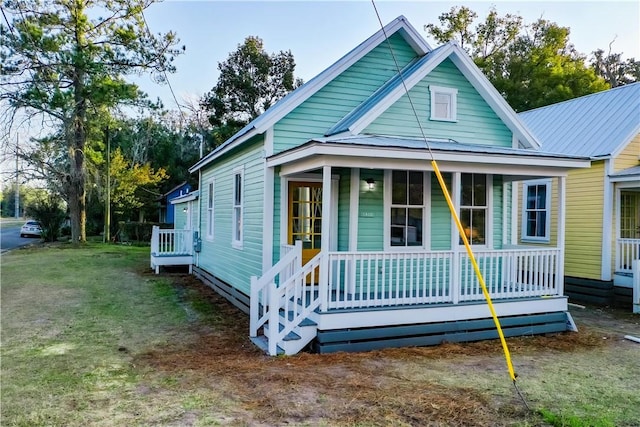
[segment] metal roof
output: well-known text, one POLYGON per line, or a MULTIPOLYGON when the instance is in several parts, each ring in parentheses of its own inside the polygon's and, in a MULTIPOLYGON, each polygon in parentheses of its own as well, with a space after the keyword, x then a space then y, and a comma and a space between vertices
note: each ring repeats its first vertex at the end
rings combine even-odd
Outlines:
POLYGON ((519 116, 542 145, 543 151, 573 155, 593 157, 606 157, 615 155, 636 135, 640 132, 640 82, 638 82, 540 108, 520 113, 519 116))

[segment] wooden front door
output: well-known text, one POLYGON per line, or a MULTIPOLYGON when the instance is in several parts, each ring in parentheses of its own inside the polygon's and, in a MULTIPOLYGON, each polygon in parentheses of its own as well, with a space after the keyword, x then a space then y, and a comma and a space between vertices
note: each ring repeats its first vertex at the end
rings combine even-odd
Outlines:
POLYGON ((316 182, 289 182, 288 193, 289 197, 288 244, 294 244, 298 241, 302 241, 302 257, 303 265, 320 252, 321 246, 322 220, 322 183, 316 182))

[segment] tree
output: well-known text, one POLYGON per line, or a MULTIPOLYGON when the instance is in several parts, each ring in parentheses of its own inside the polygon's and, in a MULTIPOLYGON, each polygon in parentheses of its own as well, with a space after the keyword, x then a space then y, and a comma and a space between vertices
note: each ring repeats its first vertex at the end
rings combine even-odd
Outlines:
POLYGON ((633 57, 626 60, 622 60, 622 53, 612 53, 612 47, 613 41, 609 45, 609 50, 605 57, 605 50, 598 49, 592 53, 594 57, 591 64, 596 74, 600 76, 606 80, 612 88, 635 82, 640 81, 640 61, 636 61, 633 57))
POLYGON ((255 118, 292 90, 302 84, 302 80, 294 78, 295 63, 292 53, 281 51, 276 54, 268 54, 263 47, 263 41, 258 37, 250 36, 223 62, 217 64, 220 73, 216 86, 203 97, 202 104, 210 113, 209 119, 214 128, 215 138, 221 143, 251 120, 255 118))
POLYGON ((2 68, 0 100, 11 106, 13 118, 19 109, 31 115, 40 114, 54 121, 55 138, 47 141, 59 143, 66 156, 65 163, 58 162, 63 176, 61 181, 70 210, 72 241, 77 242, 86 240, 86 165, 87 143, 91 141, 91 122, 99 115, 120 105, 144 102, 144 96, 135 85, 125 82, 124 75, 153 71, 160 81, 166 72, 176 71, 171 61, 180 51, 174 48, 177 42, 174 32, 153 36, 147 28, 143 12, 156 0, 7 0, 3 3, 3 13, 7 12, 14 18, 0 29, 0 57, 2 68))
POLYGON ((440 43, 454 40, 470 54, 474 61, 514 110, 523 111, 608 89, 607 83, 586 64, 586 57, 577 52, 569 40, 570 29, 540 18, 531 25, 525 25, 522 17, 510 14, 500 17, 493 8, 482 23, 472 27, 477 14, 466 7, 454 8, 440 15, 440 27, 433 24, 425 25, 425 30, 440 43))

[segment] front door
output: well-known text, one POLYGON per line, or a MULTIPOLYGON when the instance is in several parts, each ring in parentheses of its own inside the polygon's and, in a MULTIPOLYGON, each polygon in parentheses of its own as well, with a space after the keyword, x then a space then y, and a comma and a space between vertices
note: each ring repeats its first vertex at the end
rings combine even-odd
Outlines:
POLYGON ((289 182, 288 194, 289 200, 288 243, 293 244, 298 241, 302 241, 302 257, 303 265, 305 264, 320 252, 321 246, 322 218, 322 183, 318 182, 289 182))

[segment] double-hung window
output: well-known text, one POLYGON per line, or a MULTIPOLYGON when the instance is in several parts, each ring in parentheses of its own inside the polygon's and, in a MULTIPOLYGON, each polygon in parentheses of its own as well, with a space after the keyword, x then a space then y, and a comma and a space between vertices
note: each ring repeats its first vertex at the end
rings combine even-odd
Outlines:
POLYGON ((429 87, 430 91, 430 108, 431 112, 430 119, 438 121, 450 121, 454 122, 457 121, 457 89, 430 85, 429 87))
POLYGON ((206 236, 208 240, 213 240, 214 236, 214 202, 215 198, 214 187, 214 181, 212 180, 208 182, 207 189, 207 221, 206 236))
POLYGON ((549 180, 543 181, 530 181, 524 183, 523 198, 522 240, 545 241, 550 241, 550 208, 551 184, 549 180))
MULTIPOLYGON (((477 174, 461 173, 460 218, 466 236, 470 244, 475 245, 485 245, 487 237, 488 213, 488 206, 487 175, 481 174, 477 174)), ((459 242, 462 243, 462 238, 459 242)))
POLYGON ((425 217, 425 177, 423 172, 413 171, 394 171, 391 172, 391 195, 390 218, 390 246, 399 247, 409 247, 424 246, 424 232, 423 232, 425 217))
POLYGON ((233 175, 233 208, 232 216, 233 220, 232 241, 232 245, 237 248, 241 248, 243 241, 243 206, 244 202, 243 191, 243 175, 244 171, 242 167, 235 169, 233 175))

